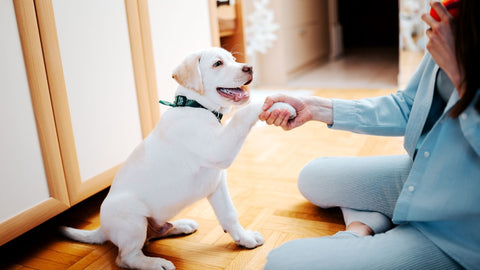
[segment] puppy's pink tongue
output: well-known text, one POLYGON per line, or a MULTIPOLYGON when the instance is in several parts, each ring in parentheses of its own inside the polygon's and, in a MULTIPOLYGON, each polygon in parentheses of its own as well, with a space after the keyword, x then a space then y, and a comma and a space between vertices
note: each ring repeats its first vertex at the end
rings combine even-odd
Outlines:
POLYGON ((235 94, 234 97, 234 101, 236 102, 240 101, 249 97, 249 96, 248 92, 244 91, 242 91, 240 92, 235 94))

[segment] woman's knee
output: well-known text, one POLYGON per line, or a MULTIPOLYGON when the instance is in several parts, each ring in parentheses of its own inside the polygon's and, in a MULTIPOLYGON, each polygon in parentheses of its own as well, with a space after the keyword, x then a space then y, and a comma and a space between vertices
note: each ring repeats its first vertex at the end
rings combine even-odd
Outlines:
POLYGON ((407 155, 401 155, 399 156, 346 157, 324 157, 313 160, 304 167, 299 176, 298 183, 298 187, 302 194, 311 202, 321 207, 331 207, 335 206, 350 207, 364 209, 358 203, 365 199, 378 196, 382 194, 395 202, 402 185, 408 175, 411 165, 411 161, 407 155))
POLYGON ((338 179, 338 171, 341 168, 337 168, 339 161, 335 158, 329 158, 325 157, 313 160, 306 165, 301 171, 298 178, 298 188, 304 197, 311 202, 321 207, 327 208, 328 207, 337 206, 328 201, 328 197, 337 197, 342 195, 335 192, 341 190, 342 181, 338 179))

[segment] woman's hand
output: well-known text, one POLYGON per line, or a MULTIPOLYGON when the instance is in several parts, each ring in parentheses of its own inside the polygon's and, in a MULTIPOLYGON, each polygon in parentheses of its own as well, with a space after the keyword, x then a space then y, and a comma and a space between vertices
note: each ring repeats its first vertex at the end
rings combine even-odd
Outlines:
POLYGON ((266 98, 263 107, 264 112, 259 115, 259 119, 265 122, 270 125, 281 126, 285 130, 290 130, 299 126, 310 120, 311 120, 311 114, 308 112, 306 104, 301 100, 290 96, 282 95, 275 95, 266 98), (296 111, 297 116, 293 119, 289 120, 290 113, 286 110, 274 110, 270 112, 268 110, 273 104, 279 102, 284 102, 290 104, 296 111))
POLYGON ((430 14, 422 14, 422 20, 431 27, 425 32, 429 40, 426 47, 434 60, 439 66, 449 77, 452 82, 460 93, 461 94, 460 86, 463 79, 463 74, 459 69, 455 51, 455 42, 452 29, 453 23, 453 17, 449 14, 447 10, 440 2, 434 1, 430 2, 430 4, 433 10, 435 10, 441 21, 436 21, 430 14))
POLYGON ((259 115, 259 119, 270 125, 280 126, 285 130, 289 130, 298 127, 311 120, 316 120, 324 122, 328 124, 333 124, 333 119, 332 102, 331 100, 319 97, 305 97, 299 98, 283 95, 274 95, 266 98, 263 107, 264 112, 259 115), (293 119, 289 120, 290 113, 286 110, 275 110, 271 112, 267 111, 275 102, 284 102, 290 104, 296 111, 297 116, 293 119))

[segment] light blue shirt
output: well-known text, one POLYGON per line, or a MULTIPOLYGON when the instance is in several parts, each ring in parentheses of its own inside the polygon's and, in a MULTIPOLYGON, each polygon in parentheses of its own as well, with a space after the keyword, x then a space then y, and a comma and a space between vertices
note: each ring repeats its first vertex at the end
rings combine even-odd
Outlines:
POLYGON ((397 202, 393 218, 394 223, 399 224, 409 222, 419 229, 440 248, 467 269, 480 269, 480 116, 476 111, 473 104, 480 98, 480 91, 477 91, 476 99, 459 117, 454 119, 448 116, 448 112, 459 99, 458 92, 453 90, 443 113, 430 130, 420 141, 421 134, 432 104, 436 78, 439 68, 427 52, 405 89, 390 95, 353 101, 347 100, 333 100, 334 123, 331 128, 366 134, 388 136, 404 136, 404 147, 413 161, 413 166, 397 202))

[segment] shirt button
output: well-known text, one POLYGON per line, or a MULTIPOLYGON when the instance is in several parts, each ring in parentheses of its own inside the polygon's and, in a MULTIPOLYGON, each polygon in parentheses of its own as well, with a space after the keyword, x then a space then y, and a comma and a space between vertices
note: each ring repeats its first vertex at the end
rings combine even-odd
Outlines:
POLYGON ((413 192, 415 189, 415 187, 411 185, 411 186, 408 187, 408 191, 413 192))
POLYGON ((462 120, 466 120, 467 118, 467 114, 466 113, 462 113, 460 116, 462 120))
POLYGON ((424 157, 427 158, 430 156, 430 153, 427 151, 424 152, 424 157))

